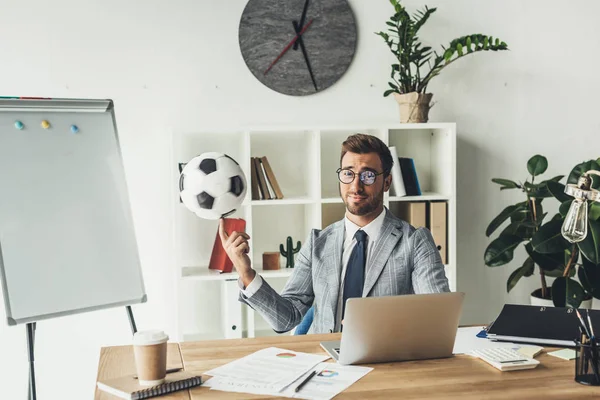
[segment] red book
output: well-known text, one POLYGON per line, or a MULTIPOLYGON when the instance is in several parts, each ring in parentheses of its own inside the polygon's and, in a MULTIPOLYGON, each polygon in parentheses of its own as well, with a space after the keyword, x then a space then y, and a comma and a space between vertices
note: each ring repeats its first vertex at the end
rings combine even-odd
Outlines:
MULTIPOLYGON (((226 253, 222 245, 219 233, 217 228, 217 232, 213 248, 209 265, 209 269, 219 270, 220 271, 226 273, 232 272, 233 268, 233 264, 226 253)), ((228 218, 224 218, 224 224, 225 232, 230 236, 234 231, 245 232, 246 222, 244 219, 228 218)))

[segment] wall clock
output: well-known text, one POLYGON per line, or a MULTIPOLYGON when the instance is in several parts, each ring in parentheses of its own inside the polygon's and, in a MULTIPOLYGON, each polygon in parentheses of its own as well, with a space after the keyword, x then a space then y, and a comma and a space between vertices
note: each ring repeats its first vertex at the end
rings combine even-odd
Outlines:
POLYGON ((247 66, 256 78, 266 86, 280 93, 297 96, 314 94, 331 86, 341 78, 351 64, 355 51, 357 39, 357 31, 353 13, 346 0, 249 0, 243 12, 239 27, 239 43, 242 55, 247 66))

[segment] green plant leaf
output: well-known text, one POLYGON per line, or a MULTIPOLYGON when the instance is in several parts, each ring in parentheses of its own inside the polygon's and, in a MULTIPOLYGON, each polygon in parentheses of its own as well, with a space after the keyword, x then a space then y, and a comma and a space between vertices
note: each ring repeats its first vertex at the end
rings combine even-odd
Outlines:
POLYGON ((520 185, 519 185, 515 182, 511 180, 499 178, 493 178, 492 181, 493 182, 503 186, 505 188, 520 188, 520 185))
MULTIPOLYGON (((555 278, 562 277, 564 274, 564 266, 563 268, 559 268, 554 270, 548 271, 544 270, 544 274, 549 277, 553 277, 555 278)), ((574 277, 576 273, 576 269, 572 267, 569 271, 568 277, 574 277)))
POLYGON ((552 195, 545 183, 533 184, 529 182, 525 182, 524 185, 529 196, 533 197, 534 198, 543 198, 552 197, 552 195))
POLYGON ((516 205, 512 205, 507 207, 497 216, 491 221, 486 230, 486 236, 490 237, 489 236, 503 223, 514 213, 527 208, 522 204, 518 204, 516 205))
POLYGON ((574 198, 564 193, 565 185, 558 182, 553 181, 549 181, 545 184, 550 192, 558 201, 562 203, 570 200, 574 198))
POLYGON ((387 90, 385 91, 383 96, 386 97, 390 95, 391 94, 396 92, 396 90, 390 89, 391 90, 387 90))
POLYGON ((507 226, 499 235, 514 235, 519 237, 523 240, 530 240, 535 232, 534 228, 526 226, 524 222, 513 222, 507 226))
POLYGON ((512 260, 514 250, 522 240, 518 236, 512 235, 503 235, 492 241, 485 250, 484 260, 486 265, 492 267, 504 265, 512 260))
MULTIPOLYGON (((569 176, 567 182, 568 183, 576 184, 580 176, 585 172, 592 170, 600 170, 600 164, 595 160, 592 160, 581 163, 574 167, 569 176)), ((600 189, 600 177, 596 176, 593 176, 593 182, 592 187, 596 189, 600 189)))
POLYGON ((556 307, 567 307, 578 308, 584 297, 584 291, 581 285, 576 281, 570 278, 563 277, 559 277, 554 280, 552 287, 552 296, 553 302, 556 307))
POLYGON ((551 221, 559 220, 563 221, 563 217, 560 213, 556 213, 552 218, 551 221))
MULTIPOLYGON (((546 157, 540 155, 536 155, 531 157, 527 163, 527 168, 529 173, 533 176, 537 176, 543 174, 547 170, 548 164, 546 157)), ((498 41, 498 39, 495 40, 498 41)))
POLYGON ((559 276, 562 276, 562 272, 565 268, 564 257, 564 252, 551 253, 545 254, 539 253, 534 251, 530 242, 525 245, 526 250, 528 254, 540 268, 544 270, 545 272, 559 269, 561 271, 559 276))
POLYGON ((515 286, 519 280, 523 277, 529 277, 534 273, 534 269, 535 265, 533 260, 529 256, 525 261, 523 265, 515 270, 509 277, 507 281, 507 292, 510 292, 515 286))
POLYGON ((589 203, 588 217, 591 221, 592 220, 596 221, 600 219, 600 203, 598 202, 594 202, 590 204, 589 203))
POLYGON ((559 208, 559 212, 562 216, 564 218, 568 212, 573 200, 573 198, 571 198, 571 200, 566 201, 562 203, 561 204, 559 208))
POLYGON ((582 241, 577 244, 580 250, 584 257, 592 263, 597 265, 600 264, 600 222, 593 220, 588 220, 588 232, 586 238, 582 241))
POLYGON ((531 243, 534 251, 540 253, 544 254, 561 252, 565 249, 569 247, 569 242, 562 237, 561 231, 562 221, 557 220, 555 221, 551 221, 542 226, 532 238, 531 243))
POLYGON ((578 269, 578 277, 584 289, 594 297, 597 299, 600 299, 600 265, 595 265, 588 261, 587 259, 583 258, 583 266, 578 269))

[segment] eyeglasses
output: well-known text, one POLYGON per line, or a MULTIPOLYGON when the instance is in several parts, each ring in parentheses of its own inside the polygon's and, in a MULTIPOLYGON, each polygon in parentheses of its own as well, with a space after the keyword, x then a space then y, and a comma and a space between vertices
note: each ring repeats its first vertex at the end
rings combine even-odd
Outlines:
MULTIPOLYGON (((359 173, 359 179, 363 184, 368 186, 374 184, 377 176, 384 174, 384 172, 376 173, 372 171, 367 170, 359 173)), ((337 172, 339 181, 345 184, 349 184, 353 182, 355 178, 356 173, 349 169, 344 169, 340 168, 335 172, 337 172)))

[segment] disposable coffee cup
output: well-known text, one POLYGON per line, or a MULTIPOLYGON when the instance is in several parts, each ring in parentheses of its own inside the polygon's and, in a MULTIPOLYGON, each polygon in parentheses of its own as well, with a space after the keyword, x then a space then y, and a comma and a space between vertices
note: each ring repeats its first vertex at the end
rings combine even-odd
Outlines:
POLYGON ((152 386, 161 384, 165 382, 166 372, 167 350, 167 342, 169 338, 163 331, 157 330, 144 331, 136 332, 133 339, 134 355, 139 384, 143 386, 152 386))

